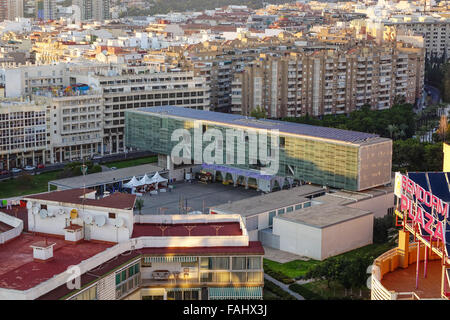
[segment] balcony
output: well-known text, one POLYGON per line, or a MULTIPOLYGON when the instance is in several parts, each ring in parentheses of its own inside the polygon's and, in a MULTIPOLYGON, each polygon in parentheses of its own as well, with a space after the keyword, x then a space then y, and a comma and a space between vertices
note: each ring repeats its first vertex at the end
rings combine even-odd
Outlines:
MULTIPOLYGON (((440 257, 429 251, 427 270, 427 278, 424 277, 423 264, 419 274, 418 289, 415 288, 417 253, 417 243, 410 243, 408 250, 408 268, 402 268, 401 263, 404 256, 400 248, 394 248, 386 252, 377 258, 374 262, 375 267, 372 272, 372 300, 408 300, 431 299, 437 299, 441 298, 441 280, 442 270, 440 257)), ((419 261, 424 261, 425 253, 424 246, 421 245, 419 253, 419 261)))

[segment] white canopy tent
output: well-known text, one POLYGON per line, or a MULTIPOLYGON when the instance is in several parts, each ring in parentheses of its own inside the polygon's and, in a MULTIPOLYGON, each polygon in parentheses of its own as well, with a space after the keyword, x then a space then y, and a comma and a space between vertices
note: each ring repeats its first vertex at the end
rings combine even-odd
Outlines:
POLYGON ((123 187, 130 188, 132 188, 140 185, 140 183, 134 175, 133 178, 128 182, 124 184, 123 183, 123 187))
POLYGON ((160 176, 159 172, 156 172, 154 176, 150 179, 154 182, 152 183, 156 183, 156 188, 158 188, 158 184, 162 182, 168 182, 168 179, 166 179, 161 176, 160 176))
POLYGON ((143 178, 140 180, 139 181, 139 185, 146 185, 155 183, 152 178, 149 178, 146 173, 143 178))

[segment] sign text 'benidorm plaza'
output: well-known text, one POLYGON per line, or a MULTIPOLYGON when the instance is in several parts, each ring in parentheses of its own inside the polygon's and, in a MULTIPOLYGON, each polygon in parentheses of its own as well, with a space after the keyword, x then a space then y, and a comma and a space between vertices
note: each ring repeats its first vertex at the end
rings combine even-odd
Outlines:
POLYGON ((202 125, 196 124, 193 129, 193 136, 189 130, 182 128, 174 130, 171 136, 171 142, 178 142, 173 148, 171 152, 171 158, 174 164, 191 164, 191 158, 194 164, 246 164, 255 165, 260 164, 260 173, 266 175, 277 175, 279 168, 279 131, 262 129, 254 130, 248 130, 229 128, 225 130, 225 141, 223 131, 216 128, 210 128, 203 130, 202 125), (246 155, 247 144, 248 146, 248 158, 246 155), (203 148, 204 143, 210 143, 207 145, 203 148), (193 158, 191 152, 193 146, 193 158), (226 157, 224 160, 224 149, 226 157), (226 143, 224 148, 224 140, 226 143), (268 145, 270 140, 270 148, 268 145))
POLYGON ((447 203, 423 188, 408 177, 397 172, 395 179, 395 195, 400 198, 400 211, 404 213, 407 212, 408 218, 412 220, 413 223, 417 224, 430 235, 444 242, 444 228, 448 215, 449 208, 447 203), (425 210, 423 206, 429 207, 431 214, 425 210))

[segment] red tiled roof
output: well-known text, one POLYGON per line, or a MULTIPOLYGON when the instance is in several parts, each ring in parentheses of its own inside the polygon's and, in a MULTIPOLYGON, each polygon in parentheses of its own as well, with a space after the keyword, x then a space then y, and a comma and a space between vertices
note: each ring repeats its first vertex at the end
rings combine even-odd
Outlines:
MULTIPOLYGON (((84 199, 84 204, 91 206, 104 207, 118 209, 129 209, 133 208, 135 203, 136 195, 134 195, 123 193, 118 193, 118 192, 109 196, 99 199, 84 199)), ((85 194, 95 191, 96 190, 78 188, 80 189, 74 189, 58 191, 23 197, 25 198, 51 201, 64 202, 74 204, 83 204, 83 200, 81 197, 85 194)))
POLYGON ((216 236, 216 228, 218 230, 217 235, 222 236, 238 236, 242 235, 242 231, 239 222, 220 222, 216 223, 196 223, 174 224, 134 224, 132 237, 135 238, 143 236, 162 236, 163 232, 161 227, 164 226, 164 236, 189 236, 189 229, 191 229, 190 234, 192 236, 216 236))
POLYGON ((87 242, 83 241, 76 245, 68 244, 63 239, 55 237, 47 237, 48 243, 56 243, 53 248, 54 254, 53 260, 45 262, 35 262, 33 259, 33 250, 30 246, 39 241, 45 241, 45 238, 41 236, 33 236, 29 234, 23 234, 0 247, 0 287, 4 288, 20 290, 26 290, 35 286, 51 278, 56 275, 66 271, 69 266, 78 264, 82 261, 87 259, 99 253, 112 246, 112 244, 87 242))

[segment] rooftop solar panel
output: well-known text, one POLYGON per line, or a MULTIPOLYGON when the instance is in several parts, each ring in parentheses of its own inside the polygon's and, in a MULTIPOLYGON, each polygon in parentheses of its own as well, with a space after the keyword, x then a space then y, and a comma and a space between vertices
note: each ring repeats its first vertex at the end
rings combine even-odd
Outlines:
POLYGON ((242 125, 254 128, 265 129, 269 130, 273 129, 277 129, 281 132, 288 133, 311 136, 322 138, 342 141, 356 143, 364 142, 372 139, 379 138, 379 135, 340 129, 316 126, 282 121, 263 119, 257 119, 240 115, 207 111, 171 106, 163 106, 159 107, 149 107, 134 109, 137 110, 152 113, 165 114, 171 116, 175 116, 199 120, 205 120, 218 122, 228 124, 242 125))

